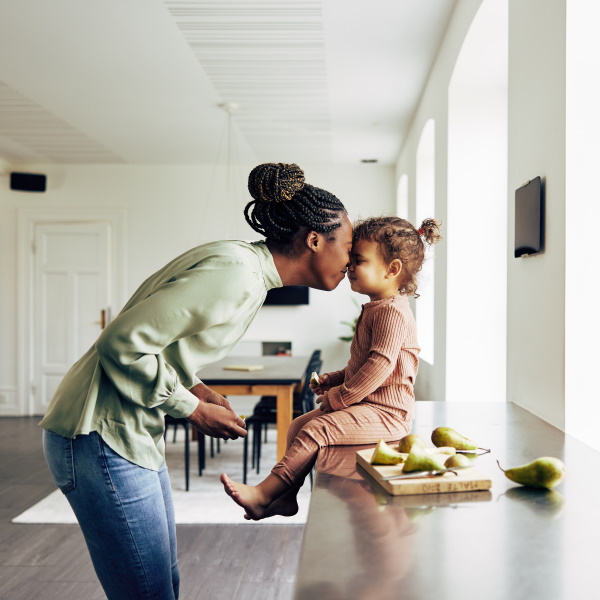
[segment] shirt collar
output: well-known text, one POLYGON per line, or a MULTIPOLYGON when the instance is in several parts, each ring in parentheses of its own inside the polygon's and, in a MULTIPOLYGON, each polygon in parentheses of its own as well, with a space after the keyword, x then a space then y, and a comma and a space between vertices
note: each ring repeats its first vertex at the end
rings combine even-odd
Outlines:
POLYGON ((256 252, 260 262, 264 277, 267 291, 273 288, 283 287, 283 284, 275 265, 272 255, 264 241, 251 242, 251 243, 256 252))

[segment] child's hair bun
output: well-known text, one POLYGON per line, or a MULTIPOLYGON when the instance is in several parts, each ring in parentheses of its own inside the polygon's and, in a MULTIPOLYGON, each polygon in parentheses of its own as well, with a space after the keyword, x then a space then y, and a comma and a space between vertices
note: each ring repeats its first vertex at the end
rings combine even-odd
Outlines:
POLYGON ((265 163, 256 167, 250 172, 248 180, 248 190, 253 199, 258 202, 279 202, 291 200, 295 193, 304 186, 304 173, 300 167, 295 164, 273 163, 265 163))

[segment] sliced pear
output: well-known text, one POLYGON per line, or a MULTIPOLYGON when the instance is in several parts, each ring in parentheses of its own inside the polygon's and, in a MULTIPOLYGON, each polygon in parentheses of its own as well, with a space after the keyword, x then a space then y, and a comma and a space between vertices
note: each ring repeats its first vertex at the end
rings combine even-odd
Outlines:
POLYGON ((472 465, 471 460, 462 454, 455 454, 448 457, 443 465, 447 468, 462 467, 468 467, 472 465))
POLYGON ((320 381, 319 376, 314 370, 311 375, 310 382, 312 385, 316 387, 320 385, 320 381))
POLYGON ((369 464, 378 465, 389 465, 400 464, 406 460, 406 455, 400 453, 395 450, 382 439, 381 438, 378 442, 369 464))
POLYGON ((443 470, 445 467, 434 458, 430 454, 427 449, 426 449, 414 444, 404 464, 403 469, 404 472, 439 470, 443 470))
POLYGON ((397 450, 402 453, 409 453, 414 445, 418 445, 425 449, 427 443, 417 434, 409 434, 400 439, 399 444, 397 450))

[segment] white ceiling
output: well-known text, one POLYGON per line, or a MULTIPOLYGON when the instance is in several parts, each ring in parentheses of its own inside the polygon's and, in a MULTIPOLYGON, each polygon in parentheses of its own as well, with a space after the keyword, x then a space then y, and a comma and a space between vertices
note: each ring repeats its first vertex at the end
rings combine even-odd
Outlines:
POLYGON ((335 164, 357 164, 362 159, 375 159, 384 164, 394 163, 457 0, 41 0, 2 0, 0 7, 0 158, 14 164, 40 163, 213 164, 224 145, 226 114, 218 105, 225 101, 239 104, 233 116, 236 151, 259 161, 335 164))

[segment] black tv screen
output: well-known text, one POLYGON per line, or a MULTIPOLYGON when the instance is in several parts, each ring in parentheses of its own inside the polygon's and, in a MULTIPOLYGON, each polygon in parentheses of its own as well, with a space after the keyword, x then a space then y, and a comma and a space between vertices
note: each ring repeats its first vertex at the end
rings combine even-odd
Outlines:
POLYGON ((541 178, 538 176, 517 189, 515 193, 515 243, 514 256, 518 257, 536 254, 542 251, 543 247, 543 209, 542 186, 541 178))
POLYGON ((309 303, 309 288, 304 286, 285 286, 280 288, 274 288, 268 291, 264 305, 304 305, 309 303))

